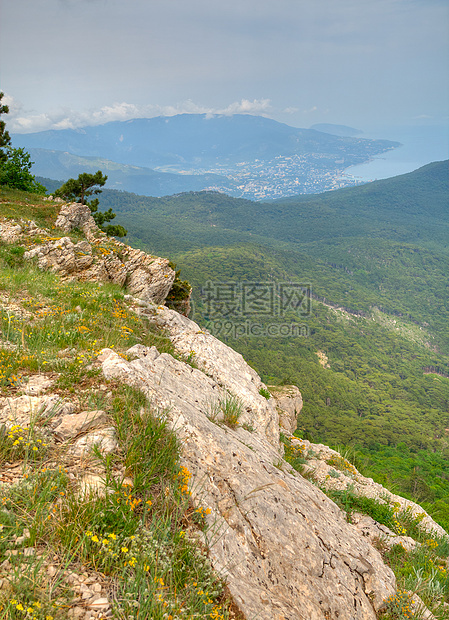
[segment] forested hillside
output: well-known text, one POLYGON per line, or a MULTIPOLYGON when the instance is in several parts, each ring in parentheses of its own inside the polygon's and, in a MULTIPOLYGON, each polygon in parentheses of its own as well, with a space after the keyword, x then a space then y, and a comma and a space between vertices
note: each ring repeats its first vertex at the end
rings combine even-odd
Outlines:
POLYGON ((112 208, 129 231, 129 242, 170 257, 194 287, 194 318, 240 351, 268 383, 294 383, 301 389, 305 403, 298 433, 315 441, 347 446, 363 472, 420 502, 444 525, 449 528, 449 310, 448 305, 449 241, 448 162, 436 162, 410 174, 351 189, 267 203, 233 199, 218 193, 191 193, 157 199, 110 191, 102 193, 101 208, 112 208), (210 312, 205 294, 200 292, 207 282, 264 283, 300 282, 312 286, 312 313, 301 317, 292 310, 281 317, 269 313, 256 319, 262 330, 276 323, 303 326, 302 331, 281 338, 250 335, 243 328, 252 318, 241 313, 219 316, 210 312))

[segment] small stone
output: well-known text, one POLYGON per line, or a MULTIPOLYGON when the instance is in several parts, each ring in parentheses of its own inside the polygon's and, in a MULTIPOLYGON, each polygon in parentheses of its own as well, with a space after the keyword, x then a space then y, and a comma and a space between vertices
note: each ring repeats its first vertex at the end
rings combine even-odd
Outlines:
POLYGON ((67 612, 68 619, 69 618, 75 620, 77 620, 81 618, 85 615, 85 611, 83 608, 79 607, 75 607, 71 609, 67 612))
POLYGON ((50 577, 54 577, 57 572, 57 570, 55 566, 51 565, 47 567, 47 572, 50 577))
POLYGON ((93 583, 95 584, 92 584, 91 588, 93 592, 97 593, 101 592, 102 588, 101 584, 97 583, 93 583))
POLYGON ((89 608, 92 609, 101 609, 110 605, 108 598, 104 597, 102 597, 89 604, 89 608))

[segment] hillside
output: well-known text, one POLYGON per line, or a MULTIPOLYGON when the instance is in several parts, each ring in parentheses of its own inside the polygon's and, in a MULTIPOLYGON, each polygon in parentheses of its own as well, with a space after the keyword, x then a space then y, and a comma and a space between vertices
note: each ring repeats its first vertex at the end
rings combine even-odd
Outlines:
POLYGON ((85 205, 56 203, 22 192, 2 190, 0 208, 0 286, 2 299, 0 405, 1 433, 0 471, 2 488, 0 558, 0 609, 5 620, 29 617, 42 620, 127 618, 138 616, 155 620, 271 620, 280 616, 318 620, 335 617, 357 620, 397 620, 400 608, 444 620, 448 607, 448 539, 443 529, 417 505, 366 478, 340 453, 292 436, 303 401, 297 387, 266 386, 239 354, 164 303, 176 277, 167 260, 141 252, 100 233, 85 205))
POLYGON ((171 257, 194 287, 194 318, 243 354, 268 383, 296 383, 304 393, 305 401, 300 427, 303 438, 351 447, 363 472, 423 503, 446 527, 449 501, 448 459, 449 343, 448 275, 448 205, 447 162, 437 162, 410 174, 360 187, 321 195, 265 204, 233 199, 216 193, 195 193, 157 199, 105 191, 101 200, 105 208, 112 207, 129 230, 130 241, 171 257), (254 317, 242 314, 208 314, 207 294, 200 295, 207 281, 278 283, 294 281, 312 284, 312 315, 303 317, 292 311, 286 318, 269 315, 254 317), (262 325, 262 334, 269 325, 287 323, 305 331, 307 337, 259 337, 248 333, 248 321, 262 325), (330 369, 319 364, 318 350, 326 355, 330 369))
POLYGON ((439 342, 449 344, 447 294, 449 219, 448 193, 449 189, 447 162, 437 162, 412 173, 358 187, 323 194, 318 197, 303 196, 270 203, 260 203, 233 199, 217 193, 195 193, 155 199, 105 191, 102 200, 105 209, 111 207, 126 223, 131 240, 176 258, 181 252, 192 251, 202 247, 224 247, 248 242, 275 251, 283 270, 296 278, 312 282, 316 296, 356 312, 367 312, 375 305, 391 315, 404 316, 421 325, 428 324, 439 342))
POLYGON ((219 185, 232 192, 235 187, 232 181, 223 176, 212 174, 178 174, 157 171, 147 168, 125 164, 120 164, 101 157, 84 157, 61 151, 30 148, 29 152, 34 163, 33 170, 35 175, 48 178, 61 179, 59 186, 69 178, 77 178, 80 173, 85 172, 94 174, 99 169, 108 176, 107 188, 121 190, 153 196, 163 196, 175 193, 189 191, 198 191, 219 185))

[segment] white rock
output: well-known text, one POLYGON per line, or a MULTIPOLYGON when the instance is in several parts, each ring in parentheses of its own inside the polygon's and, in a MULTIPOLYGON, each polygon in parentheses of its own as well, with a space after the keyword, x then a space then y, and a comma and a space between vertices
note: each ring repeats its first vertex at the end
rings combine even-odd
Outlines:
POLYGON ((62 416, 60 423, 53 429, 53 431, 57 438, 63 441, 75 437, 79 434, 95 428, 99 428, 109 423, 108 417, 105 411, 101 410, 94 410, 92 411, 84 411, 80 413, 62 416))
MULTIPOLYGON (((214 424, 207 418, 207 405, 224 389, 212 378, 167 354, 161 354, 154 359, 148 355, 129 362, 110 351, 104 351, 102 367, 105 375, 137 385, 146 392, 154 408, 167 418, 177 433, 181 443, 183 463, 192 474, 191 487, 193 503, 211 509, 206 518, 210 528, 210 557, 214 566, 226 579, 233 598, 246 617, 267 620, 286 618, 317 620, 336 617, 354 620, 375 620, 376 612, 395 591, 395 579, 391 569, 384 565, 379 553, 347 523, 341 511, 317 488, 291 469, 268 439, 265 433, 250 433, 241 428, 234 430, 214 424)), ((252 407, 255 399, 253 390, 245 388, 252 407)), ((231 372, 226 366, 222 355, 222 372, 226 377, 231 372)), ((205 341, 204 346, 213 351, 213 343, 205 341)), ((261 383, 256 374, 254 384, 257 388, 261 383)), ((269 402, 261 396, 267 408, 269 402)), ((247 380, 242 372, 244 386, 247 380)))

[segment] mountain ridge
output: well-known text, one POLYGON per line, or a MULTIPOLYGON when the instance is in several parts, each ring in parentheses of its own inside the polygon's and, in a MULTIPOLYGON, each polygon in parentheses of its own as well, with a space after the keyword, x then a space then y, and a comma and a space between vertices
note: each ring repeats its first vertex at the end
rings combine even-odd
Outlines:
MULTIPOLYGON (((176 116, 113 122, 76 129, 51 130, 32 134, 13 134, 13 140, 17 145, 29 149, 42 149, 63 151, 78 156, 98 157, 123 164, 153 169, 157 172, 180 174, 179 184, 185 174, 213 174, 226 177, 226 182, 216 178, 211 188, 230 193, 235 196, 260 199, 287 196, 300 192, 313 193, 359 183, 356 179, 341 173, 350 166, 368 161, 374 156, 399 146, 397 142, 335 136, 310 129, 298 129, 268 118, 248 115, 216 116, 184 114, 176 116)), ((42 176, 55 176, 50 171, 42 176)), ((173 191, 179 191, 179 185, 173 191)))

